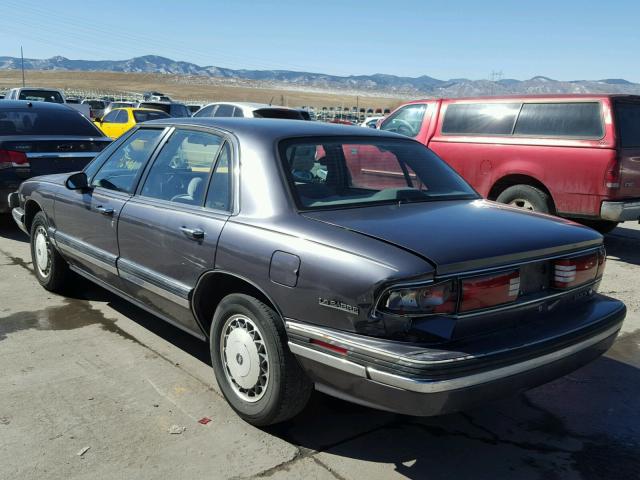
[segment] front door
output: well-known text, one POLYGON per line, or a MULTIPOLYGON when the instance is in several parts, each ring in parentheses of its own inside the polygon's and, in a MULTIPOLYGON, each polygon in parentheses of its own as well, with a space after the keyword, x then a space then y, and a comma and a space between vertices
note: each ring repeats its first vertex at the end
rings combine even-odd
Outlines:
POLYGON ((117 267, 116 262, 118 255, 117 227, 118 219, 124 205, 130 198, 135 189, 146 162, 157 145, 164 131, 163 129, 141 129, 133 134, 114 151, 90 180, 92 190, 83 192, 78 190, 63 190, 56 200, 55 209, 55 229, 53 236, 60 250, 70 263, 102 280, 113 281, 117 276, 117 267))
POLYGON ((166 317, 177 320, 179 326, 199 333, 199 328, 190 310, 190 298, 198 280, 205 271, 213 269, 218 238, 229 215, 231 170, 229 166, 230 147, 222 135, 203 130, 180 128, 175 130, 163 145, 136 194, 124 207, 119 220, 118 235, 120 251, 118 270, 127 292, 166 317))

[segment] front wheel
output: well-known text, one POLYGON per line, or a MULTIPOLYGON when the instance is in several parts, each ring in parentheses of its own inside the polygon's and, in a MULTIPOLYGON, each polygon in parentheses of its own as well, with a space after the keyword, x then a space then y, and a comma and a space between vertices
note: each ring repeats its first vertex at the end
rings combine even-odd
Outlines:
POLYGON ((496 201, 528 210, 543 213, 550 213, 552 209, 549 195, 543 191, 530 185, 522 184, 512 186, 501 192, 497 198, 496 201))
POLYGON ((314 387, 307 377, 288 348, 283 324, 277 313, 263 302, 245 294, 233 294, 225 297, 216 309, 210 331, 210 346, 212 363, 217 382, 230 406, 246 421, 256 426, 266 426, 284 421, 298 414, 306 405, 314 387))
POLYGON ((58 293, 62 293, 65 288, 68 287, 71 274, 67 263, 58 252, 53 245, 49 237, 48 228, 48 222, 46 216, 43 212, 38 212, 33 219, 30 232, 30 242, 32 262, 37 280, 47 290, 58 293))

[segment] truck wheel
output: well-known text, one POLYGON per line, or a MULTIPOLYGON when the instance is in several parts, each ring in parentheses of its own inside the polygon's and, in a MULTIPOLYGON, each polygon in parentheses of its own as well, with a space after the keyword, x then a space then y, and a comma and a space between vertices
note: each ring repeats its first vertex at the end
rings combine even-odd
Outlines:
POLYGON ((313 385, 301 368, 287 346, 287 338, 282 321, 274 310, 255 298, 242 294, 232 294, 225 297, 216 309, 210 331, 210 347, 212 363, 217 382, 226 400, 241 418, 254 426, 266 426, 285 421, 297 415, 306 405, 313 389, 313 385))
POLYGON ((549 195, 537 188, 530 185, 522 184, 509 187, 500 193, 496 200, 499 202, 518 207, 528 210, 543 213, 550 213, 551 211, 549 195))
POLYGON ((592 228, 602 234, 606 234, 611 232, 618 226, 619 222, 603 220, 590 221, 588 220, 576 220, 578 221, 591 228, 592 228))
POLYGON ((33 219, 30 232, 30 238, 31 256, 35 274, 38 281, 45 289, 57 293, 62 293, 65 288, 69 286, 71 274, 67 263, 55 248, 51 242, 48 233, 48 222, 46 216, 43 212, 38 212, 33 219))

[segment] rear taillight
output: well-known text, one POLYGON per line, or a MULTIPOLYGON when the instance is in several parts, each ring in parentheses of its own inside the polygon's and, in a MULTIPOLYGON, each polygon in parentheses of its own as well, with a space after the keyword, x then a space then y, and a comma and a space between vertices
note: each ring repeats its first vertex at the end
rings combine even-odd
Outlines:
POLYGON ((517 300, 520 290, 520 275, 519 270, 512 270, 512 271, 472 278, 462 280, 462 298, 459 311, 464 312, 492 307, 503 304, 509 303, 517 300))
POLYGON ((608 189, 616 189, 620 188, 620 164, 619 159, 615 158, 608 164, 605 174, 605 187, 608 189))
POLYGON ((560 259, 554 261, 554 278, 552 283, 554 288, 559 289, 566 289, 575 287, 595 280, 598 276, 602 276, 604 270, 605 260, 604 249, 600 252, 582 256, 570 258, 560 259))
POLYGON ((25 153, 17 151, 0 149, 0 169, 3 169, 15 167, 29 167, 28 159, 25 153))

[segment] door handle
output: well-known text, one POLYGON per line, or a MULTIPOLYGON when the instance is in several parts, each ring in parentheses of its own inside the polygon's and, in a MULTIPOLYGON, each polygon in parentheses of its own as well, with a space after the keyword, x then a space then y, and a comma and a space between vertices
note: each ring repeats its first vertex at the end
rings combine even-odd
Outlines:
POLYGON ((189 228, 184 226, 179 229, 189 238, 195 240, 201 240, 205 237, 205 232, 203 230, 195 228, 189 228))
POLYGON ((114 214, 114 209, 101 206, 99 206, 95 209, 103 215, 110 216, 114 214))

